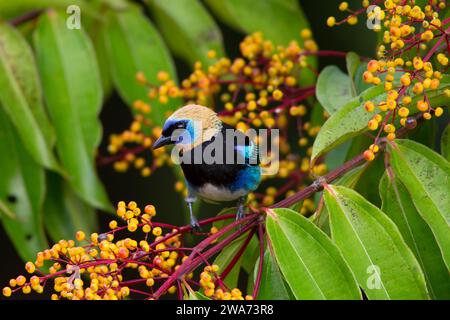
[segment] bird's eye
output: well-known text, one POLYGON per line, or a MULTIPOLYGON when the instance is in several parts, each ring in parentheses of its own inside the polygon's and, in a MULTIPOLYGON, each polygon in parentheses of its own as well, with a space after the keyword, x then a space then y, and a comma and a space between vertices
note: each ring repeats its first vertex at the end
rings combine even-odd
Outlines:
POLYGON ((177 142, 179 143, 183 141, 183 136, 182 135, 180 136, 179 137, 177 142))

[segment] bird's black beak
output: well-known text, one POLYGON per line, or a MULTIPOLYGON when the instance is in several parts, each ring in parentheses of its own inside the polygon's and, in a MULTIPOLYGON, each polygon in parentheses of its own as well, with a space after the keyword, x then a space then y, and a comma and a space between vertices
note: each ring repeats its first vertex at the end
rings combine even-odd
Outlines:
POLYGON ((160 136, 154 143, 152 147, 153 150, 157 149, 164 146, 169 145, 174 143, 175 142, 171 140, 171 137, 160 136))

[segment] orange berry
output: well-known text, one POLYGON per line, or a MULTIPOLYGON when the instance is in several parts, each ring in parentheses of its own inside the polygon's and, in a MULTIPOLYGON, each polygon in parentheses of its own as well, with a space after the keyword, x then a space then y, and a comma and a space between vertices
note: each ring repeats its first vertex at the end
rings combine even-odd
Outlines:
POLYGON ((375 156, 373 152, 370 150, 366 150, 363 154, 364 158, 368 161, 370 161, 374 160, 375 156))
POLYGON ((429 108, 428 102, 421 100, 420 99, 417 103, 417 106, 418 110, 423 112, 428 110, 429 108))
POLYGON ((376 72, 378 69, 379 65, 377 60, 371 60, 368 62, 367 69, 368 71, 372 72, 376 72))
POLYGON ((373 131, 377 129, 378 127, 378 123, 375 119, 371 119, 368 123, 368 128, 373 131))

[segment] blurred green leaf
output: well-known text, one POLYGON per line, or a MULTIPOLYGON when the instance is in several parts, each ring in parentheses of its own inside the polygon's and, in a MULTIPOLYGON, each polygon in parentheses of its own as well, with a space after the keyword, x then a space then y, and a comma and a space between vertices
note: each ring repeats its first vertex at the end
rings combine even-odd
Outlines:
POLYGON ((299 299, 361 299, 361 294, 354 277, 339 251, 327 236, 310 221, 297 213, 289 209, 275 209, 267 214, 266 226, 268 235, 278 264, 295 297, 299 299))
MULTIPOLYGON (((150 21, 138 10, 132 8, 125 11, 109 13, 107 24, 103 29, 104 33, 105 45, 114 83, 121 96, 131 106, 135 100, 145 100, 149 88, 136 82, 136 73, 143 72, 150 83, 158 85, 157 76, 158 71, 167 71, 176 82, 176 75, 173 63, 166 47, 157 31, 152 25, 150 21)), ((169 109, 169 104, 162 104, 157 101, 152 101, 151 104, 153 110, 150 115, 156 125, 162 126, 165 120, 165 114, 169 109)), ((180 100, 171 100, 170 105, 178 107, 182 104, 180 100)))
POLYGON ((442 134, 440 147, 442 156, 448 161, 450 161, 450 125, 447 125, 442 134))
POLYGON ((417 211, 415 207, 408 191, 400 181, 394 177, 391 177, 386 173, 380 181, 379 191, 382 198, 382 209, 393 221, 397 226, 405 241, 416 257, 423 270, 431 298, 436 299, 450 299, 450 277, 446 266, 442 258, 439 247, 430 228, 417 211))
POLYGON ((351 86, 351 81, 348 75, 344 73, 336 66, 327 66, 320 72, 316 86, 316 96, 319 101, 327 112, 331 115, 334 113, 352 99, 351 86))
POLYGON ((356 92, 356 96, 360 94, 372 86, 372 85, 363 81, 363 74, 367 69, 367 62, 361 62, 357 69, 356 68, 355 74, 353 79, 356 92))
MULTIPOLYGON (((106 24, 103 28, 102 36, 104 40, 112 78, 115 86, 124 101, 130 106, 137 100, 145 100, 148 93, 148 87, 138 83, 136 79, 136 74, 142 71, 150 84, 158 85, 157 75, 159 71, 166 71, 176 83, 177 81, 175 68, 169 52, 157 31, 141 11, 131 6, 126 10, 118 12, 109 12, 106 24)), ((156 100, 151 100, 152 111, 148 116, 157 126, 162 126, 166 119, 166 112, 182 106, 183 102, 179 99, 171 99, 169 104, 163 104, 156 100)), ((182 174, 179 167, 175 165, 174 172, 177 178, 182 180, 182 174)), ((189 216, 187 205, 183 203, 186 220, 189 216)))
POLYGON ((430 149, 416 142, 409 140, 403 140, 397 139, 394 144, 388 144, 388 151, 391 156, 391 163, 395 176, 399 178, 410 194, 414 204, 417 210, 430 227, 442 252, 447 268, 450 268, 450 228, 449 224, 450 218, 450 163, 441 156, 430 149))
POLYGON ((351 84, 351 88, 352 96, 354 97, 358 95, 358 93, 355 82, 355 77, 358 69, 361 63, 361 61, 359 55, 354 52, 348 52, 346 56, 346 66, 348 75, 350 78, 351 84))
POLYGON ((98 116, 102 103, 102 90, 97 63, 92 45, 84 30, 68 29, 64 17, 56 11, 50 10, 42 15, 34 36, 38 64, 40 71, 47 105, 55 127, 57 138, 56 147, 64 167, 68 171, 69 181, 76 192, 89 204, 100 209, 107 210, 111 209, 108 198, 95 171, 94 160, 96 149, 101 139, 102 131, 98 116))
POLYGON ((122 10, 127 7, 125 2, 124 4, 122 0, 106 2, 104 0, 100 0, 92 4, 96 9, 98 13, 102 15, 102 19, 91 18, 87 17, 83 20, 83 24, 92 41, 94 47, 100 75, 103 91, 103 100, 106 101, 109 97, 113 90, 112 76, 110 70, 110 65, 107 58, 107 54, 104 37, 104 29, 106 25, 104 16, 112 6, 114 10, 116 6, 120 7, 116 10, 122 10))
POLYGON ((42 94, 34 58, 31 49, 26 41, 18 31, 6 23, 0 23, 0 101, 5 111, 11 120, 17 130, 23 144, 37 162, 43 166, 50 169, 56 169, 58 166, 55 158, 52 152, 52 147, 55 141, 54 133, 45 110, 43 103, 42 94))
POLYGON ((207 54, 209 50, 215 50, 219 57, 224 55, 223 43, 221 32, 214 20, 203 6, 201 2, 197 0, 186 0, 182 1, 174 0, 146 0, 149 6, 156 25, 164 37, 165 41, 174 54, 187 62, 192 66, 196 61, 201 61, 203 65, 209 65, 216 60, 208 58, 207 54))
POLYGON ((0 107, 0 154, 3 155, 0 165, 0 211, 4 214, 0 214, 1 221, 5 230, 22 259, 34 261, 37 252, 41 251, 48 246, 45 236, 44 231, 41 212, 45 191, 45 178, 44 169, 36 163, 22 145, 7 117, 3 110, 0 107))
POLYGON ((49 8, 49 7, 57 9, 66 10, 67 7, 74 5, 80 7, 80 11, 90 16, 96 16, 95 12, 88 1, 82 0, 15 0, 13 1, 0 1, 0 17, 7 19, 15 18, 21 15, 26 14, 32 11, 37 10, 41 10, 49 8))
POLYGON ((200 292, 196 291, 191 291, 190 289, 189 294, 189 300, 212 300, 200 292))
POLYGON ((329 185, 324 192, 324 197, 330 216, 332 238, 341 251, 356 277, 359 284, 364 290, 369 299, 428 299, 428 295, 424 277, 419 264, 403 239, 397 227, 384 213, 353 190, 342 186, 329 185))
POLYGON ((95 34, 92 38, 94 46, 100 74, 104 95, 103 99, 105 100, 109 97, 113 90, 113 83, 110 68, 107 57, 107 52, 105 47, 104 33, 101 29, 105 27, 103 23, 99 28, 100 28, 99 32, 95 34))
MULTIPOLYGON (((270 250, 266 250, 264 256, 263 267, 260 286, 258 297, 258 300, 290 300, 293 295, 289 287, 286 283, 284 279, 280 269, 277 264, 274 257, 271 256, 270 250)), ((256 279, 259 265, 259 257, 255 265, 253 279, 256 279)))
POLYGON ((62 239, 73 239, 77 231, 81 230, 88 234, 98 230, 96 215, 95 209, 88 205, 80 199, 72 189, 69 184, 60 177, 51 173, 47 173, 47 195, 43 206, 45 228, 53 241, 56 242, 62 239))
MULTIPOLYGON (((294 6, 287 1, 271 0, 260 1, 246 0, 229 0, 225 1, 205 0, 208 6, 223 22, 238 30, 248 34, 256 32, 262 32, 265 38, 272 41, 277 45, 288 45, 293 39, 303 45, 303 41, 300 36, 300 30, 310 27, 307 19, 299 5, 294 6)), ((315 74, 306 68, 301 70, 301 83, 305 85, 310 85, 314 83, 315 79, 315 74)), ((306 59, 313 68, 317 67, 317 59, 311 56, 306 59)))

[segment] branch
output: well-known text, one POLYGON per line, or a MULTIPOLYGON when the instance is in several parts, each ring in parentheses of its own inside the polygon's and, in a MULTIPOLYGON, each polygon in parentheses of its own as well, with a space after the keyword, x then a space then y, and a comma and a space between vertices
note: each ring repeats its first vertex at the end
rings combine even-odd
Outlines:
POLYGON ((9 23, 14 26, 17 26, 23 23, 33 20, 39 16, 44 10, 35 10, 21 16, 13 18, 9 20, 9 23))

